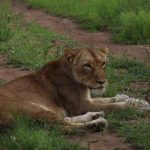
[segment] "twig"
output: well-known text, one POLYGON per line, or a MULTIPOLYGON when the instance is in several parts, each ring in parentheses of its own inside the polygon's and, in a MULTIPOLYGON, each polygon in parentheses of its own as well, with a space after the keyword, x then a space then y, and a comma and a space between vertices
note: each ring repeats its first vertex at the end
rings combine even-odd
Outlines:
POLYGON ((150 58, 150 54, 147 48, 145 46, 145 49, 147 53, 149 56, 150 58))

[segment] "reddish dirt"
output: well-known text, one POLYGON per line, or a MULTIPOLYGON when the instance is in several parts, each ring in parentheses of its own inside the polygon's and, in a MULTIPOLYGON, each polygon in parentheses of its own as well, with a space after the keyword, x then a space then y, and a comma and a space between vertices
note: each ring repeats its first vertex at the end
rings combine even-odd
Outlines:
MULTIPOLYGON (((130 89, 134 89, 134 91, 145 90, 146 89, 150 89, 150 80, 148 81, 140 81, 134 82, 129 84, 128 88, 130 89)), ((147 100, 150 104, 150 92, 148 91, 144 92, 143 92, 146 102, 147 100)))
POLYGON ((13 68, 13 66, 9 65, 7 65, 7 57, 3 55, 0 55, 0 80, 4 80, 4 81, 8 82, 12 80, 16 79, 21 76, 25 75, 31 72, 31 71, 22 70, 18 68, 13 68))
POLYGON ((25 75, 29 73, 29 71, 22 70, 18 68, 14 68, 11 66, 6 66, 8 67, 4 66, 0 66, 0 80, 4 80, 4 81, 8 82, 12 80, 17 79, 17 78, 25 75))
POLYGON ((67 139, 70 139, 68 140, 74 143, 79 143, 83 146, 87 147, 91 150, 132 150, 132 148, 130 144, 126 143, 125 143, 124 139, 119 137, 114 133, 102 133, 96 132, 98 133, 89 133, 85 136, 81 137, 73 136, 68 136, 67 139))
POLYGON ((77 42, 85 45, 90 47, 97 48, 107 46, 113 54, 120 56, 120 55, 129 57, 136 58, 144 62, 149 64, 150 62, 150 57, 147 53, 145 49, 145 46, 149 52, 150 54, 150 45, 125 45, 113 43, 111 39, 111 34, 109 31, 99 32, 91 32, 80 29, 78 26, 69 19, 65 18, 55 17, 43 11, 44 10, 34 9, 30 8, 25 5, 21 3, 19 3, 13 2, 12 8, 16 15, 22 15, 27 22, 31 22, 33 21, 43 26, 51 29, 57 33, 65 35, 65 36, 70 38, 77 42))
POLYGON ((136 82, 130 83, 129 86, 131 89, 139 90, 142 89, 150 89, 150 81, 144 81, 146 82, 142 81, 138 81, 136 82))

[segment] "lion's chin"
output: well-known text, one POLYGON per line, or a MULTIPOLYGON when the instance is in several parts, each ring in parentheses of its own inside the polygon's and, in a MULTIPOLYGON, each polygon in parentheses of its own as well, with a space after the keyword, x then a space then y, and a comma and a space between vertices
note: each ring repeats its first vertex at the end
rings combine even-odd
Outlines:
POLYGON ((104 88, 106 87, 101 87, 99 88, 92 88, 90 89, 91 93, 92 98, 93 97, 97 97, 102 96, 106 89, 104 88))

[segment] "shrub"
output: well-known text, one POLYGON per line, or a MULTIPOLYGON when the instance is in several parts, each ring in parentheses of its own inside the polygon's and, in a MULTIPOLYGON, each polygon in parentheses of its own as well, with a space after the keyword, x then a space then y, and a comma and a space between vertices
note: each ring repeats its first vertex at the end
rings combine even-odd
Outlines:
POLYGON ((7 2, 9 1, 3 1, 5 2, 1 2, 0 11, 0 42, 8 40, 11 35, 11 31, 10 24, 11 20, 10 11, 10 5, 8 4, 11 4, 7 2))
POLYGON ((114 41, 129 44, 144 44, 142 43, 149 44, 150 42, 150 11, 147 11, 141 10, 137 12, 130 11, 132 12, 125 12, 121 13, 119 18, 118 21, 118 25, 114 30, 115 33, 113 37, 114 41))

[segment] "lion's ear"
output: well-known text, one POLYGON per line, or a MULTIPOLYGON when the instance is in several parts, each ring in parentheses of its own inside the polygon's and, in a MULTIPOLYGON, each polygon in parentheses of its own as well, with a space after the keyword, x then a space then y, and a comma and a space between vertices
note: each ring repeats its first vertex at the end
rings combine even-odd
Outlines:
POLYGON ((105 47, 99 50, 106 55, 107 55, 109 51, 107 47, 105 47))
POLYGON ((78 54, 79 52, 79 50, 65 50, 64 52, 64 56, 68 63, 69 63, 73 64, 74 60, 78 54))

